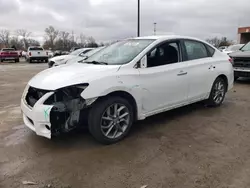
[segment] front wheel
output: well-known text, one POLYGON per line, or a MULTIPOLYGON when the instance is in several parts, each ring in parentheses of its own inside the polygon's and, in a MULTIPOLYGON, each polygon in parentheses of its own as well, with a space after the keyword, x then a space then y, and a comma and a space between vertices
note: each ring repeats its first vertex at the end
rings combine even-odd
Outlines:
POLYGON ((128 133, 131 127, 134 120, 133 108, 127 100, 123 98, 119 97, 108 97, 96 102, 91 109, 89 113, 88 121, 90 133, 92 134, 95 139, 104 144, 112 144, 117 142, 123 139, 128 133))
POLYGON ((218 77, 214 82, 212 87, 208 101, 207 100, 208 105, 215 107, 220 106, 223 102, 225 97, 227 86, 225 80, 220 77, 218 77))

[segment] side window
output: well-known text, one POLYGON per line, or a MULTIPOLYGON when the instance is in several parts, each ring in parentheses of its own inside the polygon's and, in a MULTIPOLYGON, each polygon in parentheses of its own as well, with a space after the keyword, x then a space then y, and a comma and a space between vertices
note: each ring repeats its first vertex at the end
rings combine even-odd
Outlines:
POLYGON ((175 42, 167 42, 169 43, 165 43, 153 49, 147 56, 147 61, 148 67, 152 67, 165 65, 179 62, 179 48, 179 43, 175 42))
POLYGON ((216 50, 208 45, 206 45, 207 48, 210 56, 212 57, 214 55, 215 51, 216 50))
POLYGON ((203 43, 197 41, 187 40, 185 42, 184 40, 185 49, 186 47, 187 56, 188 60, 192 60, 204 58, 209 57, 209 55, 205 46, 203 43))

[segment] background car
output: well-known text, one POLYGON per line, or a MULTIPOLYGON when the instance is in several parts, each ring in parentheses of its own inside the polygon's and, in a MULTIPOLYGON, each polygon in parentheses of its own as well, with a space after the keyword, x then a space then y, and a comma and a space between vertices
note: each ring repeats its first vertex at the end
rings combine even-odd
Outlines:
MULTIPOLYGON (((99 47, 94 49, 90 51, 89 51, 82 56, 76 56, 76 57, 69 60, 64 63, 66 64, 70 64, 78 62, 82 62, 93 55, 98 52, 104 48, 106 47, 99 47)), ((59 66, 56 64, 52 65, 55 66, 59 66)))
POLYGON ((222 51, 224 53, 229 54, 233 52, 237 51, 243 46, 245 45, 243 44, 234 44, 236 45, 231 45, 227 47, 227 48, 222 51))
POLYGON ((19 62, 19 56, 18 51, 17 51, 13 48, 2 48, 0 52, 0 62, 7 61, 12 61, 19 62))
POLYGON ((250 42, 246 44, 241 48, 240 47, 239 51, 234 52, 229 54, 229 55, 232 59, 232 61, 234 69, 234 79, 236 80, 241 77, 246 77, 250 78, 250 42))
POLYGON ((48 62, 48 52, 45 51, 42 47, 36 46, 32 46, 28 48, 26 55, 26 60, 30 63, 32 63, 34 61, 43 61, 48 62))
POLYGON ((49 59, 49 63, 48 64, 49 68, 53 66, 54 64, 59 65, 64 64, 69 60, 74 58, 78 56, 83 57, 85 53, 89 52, 90 51, 95 48, 82 48, 77 50, 76 50, 67 55, 63 55, 55 57, 49 59))

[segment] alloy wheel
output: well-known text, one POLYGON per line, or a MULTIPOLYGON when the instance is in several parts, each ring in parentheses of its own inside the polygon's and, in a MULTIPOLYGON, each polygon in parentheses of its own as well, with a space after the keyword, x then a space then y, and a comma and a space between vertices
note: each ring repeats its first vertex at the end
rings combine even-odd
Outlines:
POLYGON ((115 103, 106 108, 106 109, 102 115, 101 120, 101 130, 104 136, 110 139, 115 139, 121 136, 127 129, 129 125, 130 119, 130 115, 129 110, 124 104, 116 103, 115 103))

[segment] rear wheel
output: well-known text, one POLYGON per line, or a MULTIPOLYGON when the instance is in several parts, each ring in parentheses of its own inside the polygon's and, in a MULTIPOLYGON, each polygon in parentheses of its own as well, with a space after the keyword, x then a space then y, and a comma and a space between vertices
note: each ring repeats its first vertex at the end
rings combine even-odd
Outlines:
POLYGON ((134 120, 133 108, 126 99, 119 97, 110 97, 99 101, 94 104, 89 113, 88 121, 90 133, 92 134, 95 139, 104 144, 112 144, 117 142, 124 138, 128 133, 131 127, 134 120))
POLYGON ((210 94, 208 101, 207 99, 207 104, 214 107, 220 106, 223 102, 225 97, 227 87, 226 83, 224 79, 220 77, 219 77, 214 81, 210 94))
POLYGON ((29 63, 32 63, 32 59, 29 59, 29 63))
POLYGON ((18 61, 19 63, 19 59, 15 59, 16 64, 18 61))

